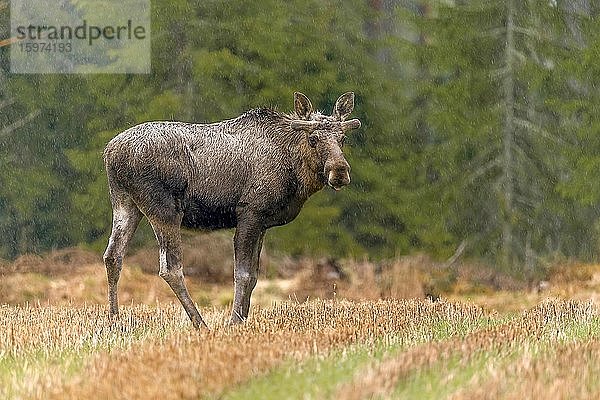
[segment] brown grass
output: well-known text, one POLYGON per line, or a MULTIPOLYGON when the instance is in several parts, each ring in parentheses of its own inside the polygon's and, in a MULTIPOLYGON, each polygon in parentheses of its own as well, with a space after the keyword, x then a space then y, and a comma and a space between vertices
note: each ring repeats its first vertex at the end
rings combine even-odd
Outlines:
POLYGON ((22 255, 12 262, 8 262, 0 263, 0 274, 7 275, 13 273, 37 273, 51 276, 51 275, 77 272, 80 267, 100 262, 102 258, 94 252, 76 248, 67 248, 65 249, 50 251, 42 256, 31 254, 22 255))
MULTIPOLYGON (((202 234, 195 234, 184 232, 182 248, 185 262, 185 274, 190 277, 196 277, 207 283, 227 283, 231 281, 233 268, 233 253, 232 234, 228 232, 217 232, 202 234)), ((158 270, 158 247, 156 243, 137 251, 125 258, 125 263, 132 266, 139 267, 143 271, 149 274, 156 274, 158 270)), ((268 263, 268 258, 264 254, 261 260, 264 264, 268 263)))
POLYGON ((408 258, 401 260, 378 264, 366 261, 322 259, 315 262, 310 260, 302 260, 296 278, 296 283, 292 290, 294 297, 302 301, 310 297, 327 298, 340 297, 358 300, 369 300, 399 298, 425 298, 425 288, 424 281, 426 276, 423 270, 420 258, 408 258))
POLYGON ((124 349, 129 348, 136 342, 152 337, 160 337, 185 328, 189 325, 187 318, 182 314, 179 306, 149 306, 123 307, 121 311, 121 320, 115 323, 109 323, 105 306, 9 306, 5 305, 0 307, 0 366, 2 366, 0 377, 0 398, 45 398, 55 385, 64 380, 70 368, 79 368, 80 362, 91 354, 118 348, 124 349))
POLYGON ((197 398, 208 394, 215 395, 234 385, 266 372, 287 360, 301 360, 314 355, 327 355, 334 349, 357 343, 366 344, 385 339, 389 342, 427 340, 432 329, 442 321, 453 321, 458 324, 472 323, 487 315, 482 309, 472 305, 441 302, 407 301, 350 302, 345 301, 313 301, 305 304, 286 303, 254 312, 249 322, 241 326, 224 327, 225 312, 216 310, 204 313, 213 330, 209 332, 196 332, 182 325, 186 320, 177 308, 160 306, 126 308, 122 319, 114 324, 107 323, 105 307, 3 307, 0 311, 0 320, 7 328, 0 332, 0 347, 10 350, 10 356, 19 360, 42 352, 49 361, 74 354, 85 360, 83 367, 77 368, 73 374, 66 373, 64 367, 53 367, 51 363, 44 368, 30 371, 26 368, 22 376, 10 382, 4 395, 32 398, 116 398, 138 399, 159 398, 168 399, 197 398))
POLYGON ((460 368, 482 354, 491 354, 490 363, 475 374, 468 384, 452 394, 452 398, 594 398, 598 391, 596 379, 600 371, 596 361, 600 355, 599 333, 588 331, 573 334, 570 330, 597 321, 600 314, 592 302, 548 300, 500 324, 500 316, 475 305, 457 302, 416 300, 345 301, 337 299, 315 300, 304 303, 286 302, 265 308, 254 308, 249 321, 242 326, 226 327, 227 309, 202 309, 212 331, 194 332, 179 305, 144 305, 122 307, 121 319, 112 323, 107 319, 105 306, 90 305, 32 306, 0 306, 0 367, 0 398, 65 399, 94 398, 129 399, 193 399, 208 396, 217 398, 232 388, 256 378, 289 361, 300 362, 310 357, 326 357, 338 349, 351 349, 353 345, 373 346, 377 343, 399 344, 398 350, 383 360, 359 368, 349 382, 341 385, 333 397, 344 399, 393 398, 397 386, 415 374, 432 368, 448 372, 447 379, 460 368), (441 329, 448 331, 436 341, 434 333, 441 329), (493 325, 476 328, 486 321, 493 325), (575 340, 578 334, 586 340, 575 340))
MULTIPOLYGON (((600 367, 596 367, 591 370, 587 366, 592 357, 590 353, 600 348, 600 342, 586 343, 577 342, 564 345, 560 343, 562 337, 561 327, 589 322, 599 314, 592 302, 560 301, 546 301, 525 312, 516 321, 476 331, 467 335, 440 342, 429 342, 400 353, 380 363, 374 364, 358 371, 353 379, 340 387, 335 397, 346 399, 390 398, 401 380, 418 371, 435 365, 442 371, 449 359, 458 359, 458 365, 466 365, 474 356, 493 351, 497 354, 509 355, 517 348, 521 348, 520 355, 516 361, 505 364, 502 368, 494 370, 490 377, 486 371, 473 380, 469 390, 461 390, 451 398, 481 399, 486 398, 512 398, 545 399, 582 398, 572 386, 580 379, 586 379, 588 384, 579 390, 579 394, 590 398, 589 388, 600 367), (543 341, 559 344, 559 348, 534 361, 528 349, 543 341), (573 368, 574 364, 584 368, 573 368)), ((454 372, 449 367, 448 375, 454 372)))
MULTIPOLYGON (((335 398, 393 397, 395 389, 420 371, 449 369, 454 361, 464 367, 484 353, 497 355, 451 396, 456 399, 493 398, 597 398, 600 392, 596 377, 600 375, 598 333, 580 332, 584 340, 570 340, 565 328, 598 319, 598 312, 588 299, 600 300, 600 266, 571 264, 552 268, 549 280, 543 289, 529 289, 492 270, 468 265, 445 268, 422 256, 402 258, 386 262, 323 259, 318 261, 264 258, 265 270, 254 293, 251 320, 243 326, 224 327, 232 294, 230 235, 226 234, 186 238, 186 269, 190 291, 213 330, 200 333, 193 331, 179 304, 164 305, 176 301, 168 285, 155 274, 156 249, 147 249, 126 259, 120 283, 121 320, 110 324, 106 317, 106 275, 98 254, 76 249, 59 250, 42 256, 23 256, 13 262, 0 262, 0 303, 0 325, 0 398, 181 398, 218 397, 234 386, 248 382, 289 361, 298 362, 313 356, 326 357, 336 350, 379 342, 402 343, 402 350, 359 369, 349 382, 338 387, 335 398), (488 310, 524 311, 500 324, 459 335, 462 324, 486 318, 498 322, 501 317, 488 310), (435 341, 432 334, 441 325, 455 329, 448 339, 435 341), (449 294, 455 301, 422 301, 426 295, 449 294), (289 298, 295 301, 273 305, 273 301, 289 298), (572 300, 540 301, 549 296, 572 300), (465 297, 483 306, 464 304, 465 297)), ((452 372, 442 378, 450 381, 452 372)))
MULTIPOLYGON (((103 304, 107 302, 106 292, 107 288, 105 268, 100 264, 91 264, 78 267, 76 273, 60 273, 49 276, 32 272, 7 274, 0 279, 0 302, 13 305, 31 303, 58 305, 72 304, 77 305, 88 303, 103 304)), ((166 302, 177 301, 173 293, 167 284, 157 275, 144 273, 137 267, 125 265, 119 283, 119 299, 121 304, 140 303, 152 305, 157 302, 166 302)), ((223 305, 228 303, 232 296, 232 286, 206 284, 197 279, 189 278, 188 285, 190 292, 195 300, 201 305, 223 305)))
POLYGON ((597 361, 600 357, 600 341, 595 341, 560 344, 546 353, 539 355, 526 351, 510 363, 496 366, 492 371, 484 371, 474 377, 470 384, 453 395, 452 399, 516 399, 600 399, 600 387, 597 380, 600 375, 600 366, 597 361))
MULTIPOLYGON (((542 289, 521 286, 491 269, 469 264, 446 268, 423 256, 404 257, 391 261, 378 262, 328 259, 314 260, 270 257, 267 252, 263 261, 263 270, 253 297, 253 304, 268 306, 274 301, 290 299, 301 301, 311 298, 344 298, 358 300, 374 300, 382 298, 436 298, 440 296, 455 300, 467 299, 500 312, 522 311, 533 306, 549 296, 567 299, 600 299, 600 265, 569 264, 562 267, 553 267, 550 279, 542 289)), ((106 304, 106 277, 100 254, 78 249, 65 249, 40 256, 23 256, 12 262, 0 263, 0 304, 23 304, 29 302, 39 302, 43 304, 78 304, 89 303, 106 304)), ((232 259, 229 233, 190 236, 186 240, 186 273, 188 286, 195 301, 202 306, 223 306, 232 302, 232 259), (213 250, 202 246, 213 246, 213 250)), ((166 284, 155 272, 157 260, 155 249, 146 249, 125 259, 124 267, 119 285, 120 304, 168 302, 174 301, 174 296, 166 284)))
POLYGON ((373 342, 388 336, 392 341, 416 333, 415 322, 430 327, 446 315, 455 315, 460 319, 480 318, 483 314, 482 310, 475 307, 445 303, 399 302, 376 302, 362 303, 318 301, 304 304, 287 303, 275 308, 260 310, 247 325, 231 328, 218 328, 213 332, 204 335, 188 334, 177 335, 157 346, 156 342, 149 342, 131 351, 99 356, 93 360, 89 368, 90 373, 60 389, 57 396, 61 398, 86 398, 92 395, 109 398, 155 398, 170 399, 197 398, 208 394, 217 395, 224 390, 265 372, 287 360, 302 360, 309 356, 325 356, 335 349, 357 343, 373 342), (143 391, 130 387, 129 381, 141 378, 143 391), (161 379, 156 379, 157 365, 161 370, 161 379), (409 314, 416 318, 408 319, 409 314))

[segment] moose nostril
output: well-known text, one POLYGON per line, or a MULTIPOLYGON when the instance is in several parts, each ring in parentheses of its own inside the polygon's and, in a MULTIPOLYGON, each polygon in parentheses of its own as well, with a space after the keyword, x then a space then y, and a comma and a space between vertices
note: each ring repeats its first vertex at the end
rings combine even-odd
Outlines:
POLYGON ((341 165, 336 167, 335 170, 336 173, 341 175, 342 174, 347 174, 349 173, 349 169, 347 166, 341 165))
POLYGON ((349 169, 343 166, 336 166, 329 171, 328 177, 330 181, 345 182, 349 182, 350 180, 349 169))

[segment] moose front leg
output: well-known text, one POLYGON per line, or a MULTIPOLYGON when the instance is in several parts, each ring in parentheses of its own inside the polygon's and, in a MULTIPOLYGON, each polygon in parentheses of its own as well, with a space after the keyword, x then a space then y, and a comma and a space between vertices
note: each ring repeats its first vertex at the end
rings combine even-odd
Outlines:
POLYGON ((259 261, 262 244, 265 232, 255 220, 245 220, 239 221, 234 238, 235 265, 234 266, 234 297, 233 308, 230 323, 234 324, 242 322, 246 320, 248 316, 250 304, 250 299, 252 291, 256 285, 259 266, 259 261))

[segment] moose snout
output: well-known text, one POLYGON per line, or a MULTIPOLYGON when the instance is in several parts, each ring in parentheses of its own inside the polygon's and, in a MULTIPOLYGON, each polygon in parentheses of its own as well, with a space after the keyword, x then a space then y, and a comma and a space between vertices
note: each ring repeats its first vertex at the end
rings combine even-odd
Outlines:
POLYGON ((331 166, 327 174, 328 180, 327 184, 337 191, 350 183, 350 165, 346 162, 342 162, 331 166))

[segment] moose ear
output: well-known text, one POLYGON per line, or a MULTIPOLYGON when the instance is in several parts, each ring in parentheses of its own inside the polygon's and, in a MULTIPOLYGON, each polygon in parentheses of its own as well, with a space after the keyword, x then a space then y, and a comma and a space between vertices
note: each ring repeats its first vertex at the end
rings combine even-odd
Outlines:
POLYGON ((338 98, 334 107, 333 114, 338 120, 342 121, 353 111, 354 105, 354 92, 347 92, 342 95, 338 98))
POLYGON ((304 120, 308 120, 313 112, 313 107, 310 100, 303 94, 299 92, 294 92, 294 108, 296 113, 299 118, 304 120))

